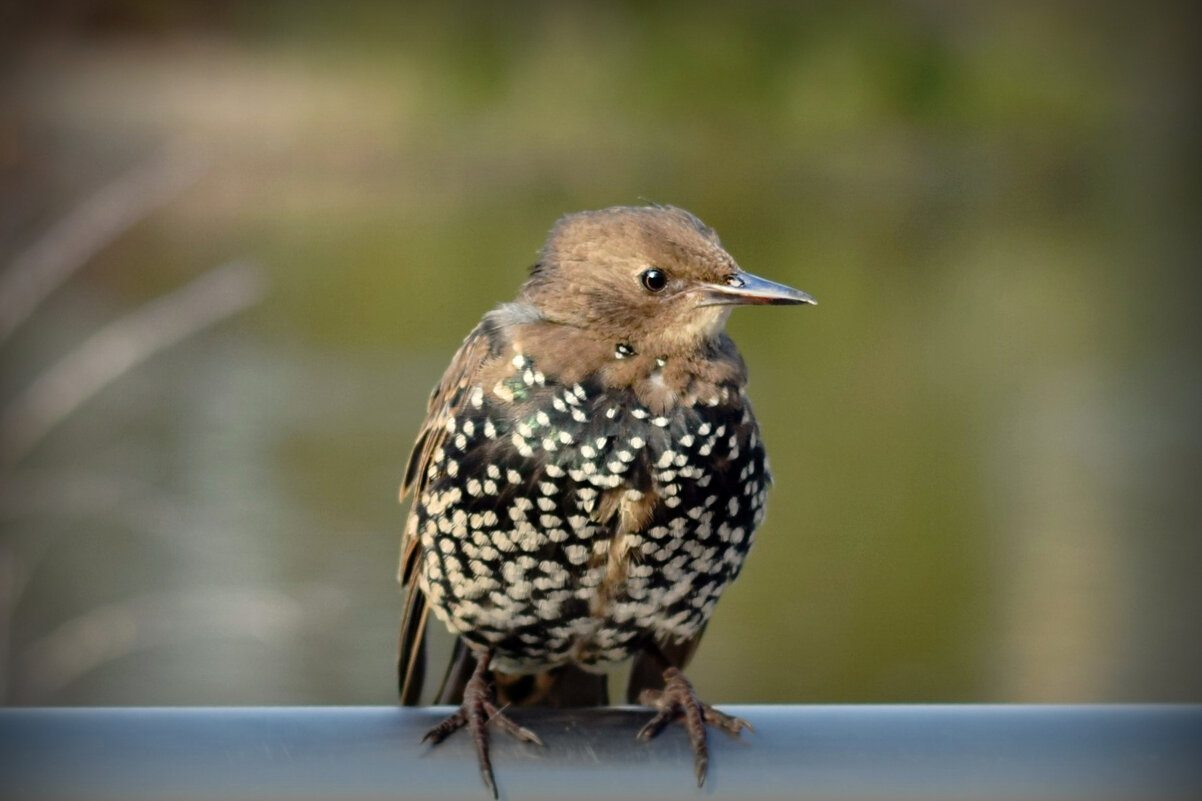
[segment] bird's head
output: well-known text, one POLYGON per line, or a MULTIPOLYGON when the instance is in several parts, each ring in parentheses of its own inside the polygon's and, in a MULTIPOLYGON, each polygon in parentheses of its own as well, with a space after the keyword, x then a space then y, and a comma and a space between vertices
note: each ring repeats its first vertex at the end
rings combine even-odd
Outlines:
POLYGON ((715 232, 688 211, 674 207, 654 205, 642 207, 618 207, 566 215, 556 223, 522 292, 522 299, 537 307, 545 320, 584 329, 599 339, 630 347, 633 352, 664 356, 695 351, 720 335, 733 305, 815 303, 807 293, 751 275, 742 270, 722 246, 715 232))

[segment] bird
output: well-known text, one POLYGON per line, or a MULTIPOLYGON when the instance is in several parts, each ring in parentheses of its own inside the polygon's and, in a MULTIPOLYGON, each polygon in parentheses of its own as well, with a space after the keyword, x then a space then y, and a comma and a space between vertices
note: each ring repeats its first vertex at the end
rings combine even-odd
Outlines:
POLYGON ((696 784, 703 785, 708 767, 707 725, 738 735, 751 725, 703 703, 684 673, 722 593, 738 575, 764 514, 771 473, 746 389, 746 365, 724 327, 735 305, 815 304, 810 294, 745 272, 725 250, 714 230, 680 207, 651 203, 566 214, 554 224, 515 300, 494 307, 469 334, 430 396, 426 415, 405 469, 399 497, 412 497, 404 529, 398 578, 404 587, 397 678, 402 705, 418 705, 426 675, 425 637, 431 611, 456 638, 436 699, 459 707, 422 738, 435 744, 465 727, 474 741, 482 780, 495 799, 497 790, 489 749, 490 723, 525 742, 542 744, 541 738, 506 715, 509 705, 568 707, 607 705, 607 671, 632 660, 627 699, 656 709, 637 737, 649 740, 674 721, 684 724, 692 744, 696 784))

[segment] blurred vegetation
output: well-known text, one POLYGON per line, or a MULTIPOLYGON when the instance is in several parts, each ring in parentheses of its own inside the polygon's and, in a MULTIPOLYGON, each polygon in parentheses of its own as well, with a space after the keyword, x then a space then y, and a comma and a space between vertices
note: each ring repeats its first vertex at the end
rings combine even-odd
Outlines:
POLYGON ((514 293, 551 223, 563 212, 650 199, 685 206, 715 227, 744 268, 810 291, 817 309, 739 311, 730 326, 752 370, 752 391, 778 482, 746 572, 723 600, 690 675, 711 701, 989 701, 1202 700, 1199 463, 1199 169, 1198 13, 1191 4, 1043 3, 446 3, 124 2, 11 3, 0 15, 0 255, 6 271, 98 191, 155 159, 203 164, 197 177, 102 246, 4 342, 0 402, 7 405, 94 332, 234 258, 253 260, 267 289, 259 305, 145 360, 90 397, 4 473, 0 513, 0 644, 8 703, 390 703, 398 596, 392 579, 403 513, 394 492, 430 386, 479 315, 514 293))

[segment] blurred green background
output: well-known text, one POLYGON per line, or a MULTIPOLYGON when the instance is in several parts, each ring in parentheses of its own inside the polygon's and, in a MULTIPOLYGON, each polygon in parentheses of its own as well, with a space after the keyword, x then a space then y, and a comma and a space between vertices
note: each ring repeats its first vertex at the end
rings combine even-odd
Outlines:
POLYGON ((1198 274, 1202 266, 1198 12, 1188 3, 555 3, 414 4, 123 1, 0 4, 0 263, 11 300, 42 277, 43 288, 0 343, 3 428, 0 555, 0 693, 7 704, 391 704, 399 597, 394 578, 403 513, 395 491, 431 385, 480 314, 514 294, 548 229, 561 213, 649 199, 687 207, 713 226, 744 268, 812 292, 818 308, 737 311, 730 326, 751 369, 751 389, 778 481, 742 579, 724 596, 690 674, 709 701, 1202 701, 1202 413, 1198 274))

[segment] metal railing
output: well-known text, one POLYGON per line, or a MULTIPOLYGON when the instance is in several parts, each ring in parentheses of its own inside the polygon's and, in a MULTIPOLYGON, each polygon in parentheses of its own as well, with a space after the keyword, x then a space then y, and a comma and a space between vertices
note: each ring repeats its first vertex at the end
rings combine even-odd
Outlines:
MULTIPOLYGON (((643 709, 512 710, 513 718, 541 734, 546 746, 520 744, 499 731, 493 734, 493 760, 503 801, 635 798, 707 799, 1195 799, 1202 798, 1202 706, 1003 706, 951 705, 943 706, 727 706, 722 709, 751 721, 757 729, 737 739, 712 731, 710 774, 703 790, 694 785, 691 754, 683 729, 671 727, 650 743, 634 737, 649 715, 643 709)), ((0 710, 0 799, 386 799, 463 798, 486 801, 469 738, 460 732, 435 748, 418 742, 424 731, 448 713, 445 708, 319 707, 311 708, 125 708, 0 710)))

